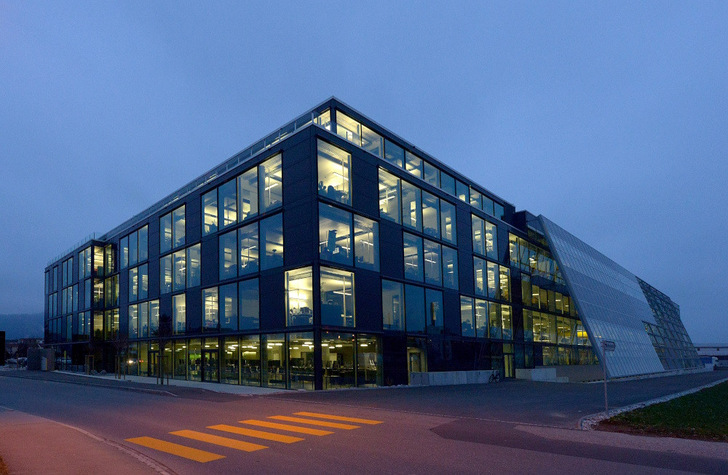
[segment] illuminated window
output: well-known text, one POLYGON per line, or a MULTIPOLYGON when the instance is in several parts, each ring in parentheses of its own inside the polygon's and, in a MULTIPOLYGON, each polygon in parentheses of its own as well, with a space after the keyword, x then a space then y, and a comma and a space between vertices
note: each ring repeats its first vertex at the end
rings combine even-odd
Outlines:
POLYGON ((173 239, 174 247, 178 247, 185 244, 185 206, 183 205, 173 211, 172 215, 173 225, 173 239))
POLYGON ((345 204, 351 204, 351 193, 350 189, 351 175, 351 155, 344 150, 322 141, 318 139, 318 191, 320 195, 345 204))
POLYGON ((238 284, 234 283, 230 284, 219 286, 219 314, 220 330, 224 331, 227 330, 233 331, 238 329, 238 284))
POLYGON ((313 280, 311 267, 309 267, 285 272, 285 281, 287 316, 287 326, 313 325, 313 280))
POLYGON ((200 244, 188 247, 186 250, 186 263, 187 267, 186 276, 186 282, 187 288, 198 286, 200 285, 201 269, 200 255, 201 249, 200 244))
POLYGON ((354 273, 321 267, 320 273, 321 311, 321 324, 348 327, 355 327, 354 298, 354 273))
POLYGON ((159 332, 159 300, 154 300, 149 302, 149 326, 150 332, 149 336, 158 336, 159 332))
POLYGON ((319 203, 319 248, 321 259, 351 265, 352 263, 352 247, 351 243, 352 225, 352 214, 329 205, 319 203))
POLYGON ((501 305, 502 327, 502 338, 505 340, 513 340, 513 332, 512 313, 510 305, 501 305))
MULTIPOLYGON (((337 129, 337 135, 377 156, 382 157, 383 144, 383 140, 381 136, 370 129, 337 109, 336 113, 337 129)), ((330 130, 330 127, 324 127, 326 128, 330 130)))
POLYGON ((123 269, 127 268, 129 264, 129 247, 128 236, 120 239, 120 268, 123 269))
POLYGON ((139 282, 138 269, 136 267, 129 270, 129 301, 136 301, 138 298, 138 292, 139 282))
POLYGON ((238 239, 239 261, 240 266, 239 271, 240 276, 255 273, 259 270, 259 256, 260 252, 259 243, 258 223, 254 223, 238 229, 238 239))
POLYGON ((476 335, 474 323, 474 302, 472 298, 461 296, 460 300, 461 318, 461 332, 462 336, 471 337, 475 337, 476 335))
POLYGON ((237 255, 237 231, 233 231, 219 236, 219 279, 221 280, 231 278, 237 276, 237 255))
POLYGON ((379 231, 378 222, 354 214, 354 227, 355 263, 356 267, 377 271, 379 271, 379 231))
POLYGON ((380 168, 379 173, 379 199, 380 217, 391 220, 400 224, 400 181, 398 178, 380 168))
POLYGON ((386 330, 396 330, 403 331, 405 322, 403 317, 404 301, 404 293, 403 284, 394 281, 382 280, 382 294, 383 316, 383 328, 386 330))
POLYGON ((237 211, 237 203, 236 180, 230 180, 218 188, 218 203, 219 209, 218 214, 220 221, 220 229, 222 229, 236 223, 238 218, 237 211))
POLYGON ((129 265, 133 266, 138 263, 138 236, 135 231, 128 236, 129 240, 129 265))
POLYGON ((172 291, 172 254, 165 256, 160 259, 160 293, 164 294, 168 293, 172 291))
POLYGON ((458 198, 466 203, 470 203, 469 189, 468 185, 465 184, 458 180, 456 182, 456 190, 458 198))
POLYGON ((495 339, 502 339, 502 334, 501 305, 496 303, 489 303, 489 322, 490 326, 489 333, 489 337, 495 339))
POLYGON ((128 334, 129 338, 138 338, 139 334, 139 324, 138 309, 138 305, 130 305, 128 309, 128 334))
POLYGON ((185 207, 184 205, 171 212, 166 214, 160 218, 160 252, 163 253, 185 244, 185 207))
POLYGON ((250 217, 257 215, 258 211, 258 179, 257 168, 253 168, 238 176, 238 211, 240 222, 250 217))
POLYGON ((456 222, 456 210, 455 206, 444 200, 440 200, 441 237, 445 241, 457 245, 456 222))
POLYGON ((186 298, 184 292, 183 294, 175 295, 174 294, 172 303, 173 311, 173 330, 175 334, 183 334, 186 330, 186 298))
POLYGON ((382 157, 383 148, 383 138, 378 134, 373 131, 366 126, 362 125, 362 148, 379 157, 382 157))
POLYGON ((404 149, 401 147, 386 139, 385 140, 385 155, 384 159, 388 162, 400 168, 404 168, 404 149))
POLYGON ((174 253, 173 256, 173 291, 181 290, 185 289, 186 283, 186 277, 187 271, 185 251, 181 250, 174 253))
MULTIPOLYGON (((148 259, 148 226, 144 226, 137 231, 138 235, 138 261, 142 262, 148 259)), ((113 253, 109 252, 108 256, 113 259, 113 253)), ((110 266, 110 268, 113 269, 113 265, 110 266)))
POLYGON ((458 253, 456 250, 446 246, 442 246, 442 284, 449 289, 453 289, 457 290, 458 286, 458 253))
POLYGON ((337 110, 336 115, 336 134, 361 147, 361 124, 343 113, 337 110))
POLYGON ((422 190, 422 221, 424 234, 437 238, 440 238, 440 212, 439 199, 435 196, 422 190))
POLYGON ((470 205, 479 209, 482 209, 482 195, 478 191, 471 187, 470 190, 470 205))
POLYGON ((203 235, 207 235, 216 232, 218 228, 218 202, 217 189, 214 189, 202 196, 203 227, 203 235))
POLYGON ((416 236, 404 232, 403 240, 404 260, 404 277, 412 280, 423 281, 423 248, 422 239, 416 236))
POLYGON ((442 284, 441 273, 442 268, 441 255, 441 246, 434 242, 424 239, 423 259, 424 263, 425 282, 431 284, 440 285, 442 284))
POLYGON ((425 161, 424 164, 424 180, 431 185, 438 188, 440 187, 440 171, 433 165, 425 161))
POLYGON ((473 257, 474 278, 475 286, 475 294, 482 296, 487 296, 486 282, 487 278, 487 273, 485 265, 486 261, 482 259, 477 257, 473 257))
POLYGON ((202 293, 203 307, 203 330, 212 330, 217 331, 219 327, 219 314, 218 291, 217 287, 207 289, 203 289, 202 293))
POLYGON ((488 338, 489 327, 488 326, 488 302, 484 300, 479 299, 475 299, 475 316, 476 332, 476 336, 482 338, 488 338))
POLYGON ((402 225, 421 231, 422 230, 421 203, 421 193, 419 188, 405 181, 401 181, 402 211, 402 225))
POLYGON ((408 151, 405 151, 405 169, 410 173, 420 179, 424 178, 423 162, 421 158, 420 158, 408 151))
POLYGON ((282 198, 283 194, 282 189, 282 164, 281 155, 279 154, 262 163, 259 167, 259 177, 260 211, 263 212, 282 206, 282 198))

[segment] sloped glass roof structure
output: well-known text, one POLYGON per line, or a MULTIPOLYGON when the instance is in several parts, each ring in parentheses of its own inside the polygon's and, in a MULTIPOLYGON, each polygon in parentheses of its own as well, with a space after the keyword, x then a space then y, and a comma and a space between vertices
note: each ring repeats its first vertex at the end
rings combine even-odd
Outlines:
MULTIPOLYGON (((653 310, 643 289, 652 289, 630 272, 545 217, 539 216, 540 221, 551 249, 558 261, 561 271, 573 297, 579 314, 591 340, 593 348, 600 360, 605 361, 609 377, 620 377, 659 372, 678 368, 678 364, 663 365, 654 336, 657 331, 651 329, 662 326, 655 320, 655 313, 664 314, 664 310, 653 310), (604 340, 616 342, 615 350, 606 354, 600 344, 604 340)), ((669 352, 672 357, 672 349, 662 348, 661 353, 669 352)), ((658 298, 652 298, 655 305, 663 304, 658 298)), ((673 316, 677 314, 675 309, 671 308, 673 316)))

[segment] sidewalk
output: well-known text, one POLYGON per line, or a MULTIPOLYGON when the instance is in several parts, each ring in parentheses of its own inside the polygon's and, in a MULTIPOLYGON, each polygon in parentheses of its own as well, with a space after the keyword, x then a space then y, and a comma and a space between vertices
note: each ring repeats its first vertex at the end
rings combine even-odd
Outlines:
POLYGON ((126 474, 153 473, 174 473, 168 468, 137 452, 80 430, 47 419, 0 407, 0 427, 2 431, 0 438, 0 452, 10 475, 51 473, 58 474, 103 473, 126 474))
POLYGON ((171 379, 163 384, 157 384, 157 378, 134 376, 126 376, 119 379, 113 374, 105 374, 89 375, 82 373, 59 371, 46 372, 40 371, 29 371, 22 369, 20 370, 2 370, 2 376, 43 380, 76 384, 83 384, 106 387, 114 389, 136 390, 142 392, 148 392, 171 396, 185 396, 215 393, 221 395, 229 395, 246 396, 274 394, 292 391, 279 389, 250 386, 180 380, 171 379))
POLYGON ((80 373, 61 371, 54 371, 58 374, 63 374, 92 379, 116 382, 122 384, 126 382, 148 385, 152 385, 160 391, 164 391, 172 386, 177 387, 198 389, 225 394, 248 395, 264 395, 285 392, 290 392, 287 390, 251 386, 228 384, 169 379, 164 379, 164 385, 157 384, 157 378, 138 376, 124 376, 119 380, 114 374, 96 375, 87 375, 84 373, 80 373))

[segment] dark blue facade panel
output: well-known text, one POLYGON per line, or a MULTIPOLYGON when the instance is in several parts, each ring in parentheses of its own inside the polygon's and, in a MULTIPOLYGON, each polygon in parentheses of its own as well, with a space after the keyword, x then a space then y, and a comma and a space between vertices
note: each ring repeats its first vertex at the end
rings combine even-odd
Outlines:
POLYGON ((407 338, 404 334, 394 335, 385 334, 382 338, 382 353, 383 381, 385 385, 404 385, 408 384, 408 363, 407 338))
POLYGON ((383 277, 388 278, 403 279, 403 274, 404 260, 402 230, 401 226, 395 224, 385 220, 380 221, 380 269, 383 277))
POLYGON ((381 332, 382 328, 381 282, 379 274, 375 272, 362 270, 358 270, 355 275, 356 317, 356 325, 357 329, 362 331, 381 332))
POLYGON ((203 313, 202 308, 202 300, 201 289, 198 287, 187 291, 185 299, 186 309, 186 327, 188 332, 197 333, 201 332, 202 326, 202 317, 203 313))
POLYGON ((260 328, 262 332, 278 331, 282 331, 286 329, 285 315, 286 313, 285 309, 284 274, 278 272, 273 274, 265 274, 261 275, 259 282, 260 289, 263 289, 264 297, 260 303, 260 328))
POLYGON ((171 331, 172 319, 173 314, 172 307, 172 298, 170 294, 160 295, 159 302, 160 326, 160 333, 164 333, 164 328, 167 324, 169 327, 169 331, 171 331))
POLYGON ((199 241, 201 237, 201 196, 199 192, 191 194, 185 201, 185 226, 186 230, 185 243, 194 243, 199 241))
POLYGON ((209 239, 206 239, 201 242, 201 285, 205 287, 213 285, 218 282, 219 276, 218 249, 218 239, 216 234, 209 239))
POLYGON ((445 334, 448 335, 461 335, 460 297, 457 291, 445 290, 443 293, 443 315, 445 334))
POLYGON ((315 145, 315 141, 309 139, 304 141, 300 141, 292 147, 286 148, 284 152, 285 158, 282 164, 282 168, 283 180, 285 184, 283 191, 284 195, 283 201, 286 206, 292 205, 302 200, 310 200, 315 191, 315 176, 316 170, 314 166, 315 145))
POLYGON ((159 297, 160 287, 160 279, 158 278, 159 274, 160 267, 160 263, 158 258, 150 258, 148 265, 148 297, 151 299, 155 299, 159 297))
POLYGON ((356 150, 352 153, 352 189, 356 190, 352 197, 352 204, 355 211, 366 216, 377 218, 379 215, 379 204, 378 189, 379 185, 378 170, 378 166, 370 156, 362 151, 356 150))

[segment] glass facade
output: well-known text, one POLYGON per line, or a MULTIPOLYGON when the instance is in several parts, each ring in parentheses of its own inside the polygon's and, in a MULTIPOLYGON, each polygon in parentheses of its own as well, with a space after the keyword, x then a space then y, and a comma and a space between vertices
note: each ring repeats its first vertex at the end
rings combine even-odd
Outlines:
POLYGON ((610 377, 697 367, 695 353, 674 302, 544 218, 522 212, 361 115, 334 100, 248 149, 100 239, 88 241, 45 268, 46 341, 57 349, 71 352, 73 361, 80 365, 92 347, 98 371, 108 359, 104 353, 126 352, 129 374, 164 375, 179 379, 294 389, 342 388, 407 383, 411 371, 498 369, 511 378, 518 369, 541 366, 596 363, 601 338, 617 341, 617 351, 606 356, 610 377), (297 136, 308 144, 295 148, 287 138, 310 127, 311 136, 297 136), (128 350, 113 344, 122 337, 129 340, 128 350))
POLYGON ((660 372, 664 369, 645 328, 645 324, 656 324, 655 318, 636 277, 627 270, 542 216, 540 220, 551 248, 560 264, 561 271, 575 300, 576 307, 599 358, 606 363, 607 372, 610 377, 617 377, 660 372), (614 341, 617 347, 605 357, 600 344, 602 340, 614 341))

